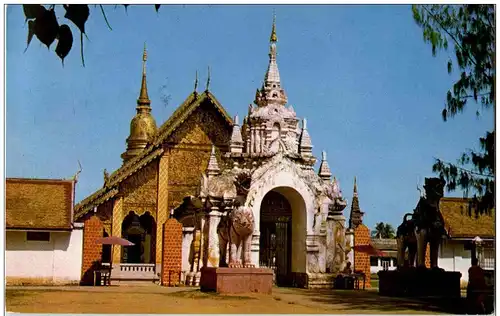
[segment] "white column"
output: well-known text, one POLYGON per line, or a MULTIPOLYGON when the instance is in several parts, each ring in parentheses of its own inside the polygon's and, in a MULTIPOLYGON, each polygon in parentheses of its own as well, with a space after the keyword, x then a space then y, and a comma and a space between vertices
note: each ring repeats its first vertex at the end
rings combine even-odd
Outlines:
POLYGON ((260 231, 254 231, 252 236, 251 249, 251 263, 255 265, 257 267, 259 267, 259 261, 260 241, 260 231))
POLYGON ((264 127, 262 124, 259 129, 260 135, 260 146, 259 151, 262 153, 264 150, 265 142, 264 127))
POLYGON ((255 153, 256 151, 256 131, 255 127, 251 127, 251 136, 252 134, 251 141, 251 153, 255 153))
POLYGON ((255 151, 256 153, 260 153, 261 143, 261 131, 259 126, 258 125, 255 129, 255 151))
POLYGON ((205 215, 202 215, 200 219, 200 249, 199 260, 198 271, 200 271, 204 266, 204 260, 205 254, 204 256, 205 250, 204 251, 205 245, 205 227, 206 223, 205 219, 205 215))
POLYGON ((219 249, 219 240, 217 232, 217 228, 220 222, 221 218, 221 213, 217 207, 212 207, 209 214, 208 223, 208 240, 207 267, 218 267, 219 265, 220 252, 219 249))
POLYGON ((250 153, 251 151, 251 135, 250 130, 249 123, 247 123, 245 137, 246 137, 245 141, 246 145, 246 153, 250 153))

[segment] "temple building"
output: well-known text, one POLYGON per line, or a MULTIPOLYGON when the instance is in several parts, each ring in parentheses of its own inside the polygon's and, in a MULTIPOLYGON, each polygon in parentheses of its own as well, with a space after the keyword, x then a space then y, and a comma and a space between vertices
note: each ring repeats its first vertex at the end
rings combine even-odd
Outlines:
POLYGON ((332 279, 344 266, 348 250, 346 246, 346 222, 343 211, 347 204, 328 164, 326 153, 322 153, 320 168, 314 171, 316 160, 312 152, 313 146, 305 118, 300 118, 288 101, 278 70, 276 25, 273 21, 269 47, 269 62, 262 86, 256 92, 253 104, 248 107, 241 123, 236 115, 233 120, 209 89, 209 80, 205 92, 193 91, 164 124, 157 128, 147 90, 146 69, 146 51, 144 51, 142 79, 136 114, 132 119, 122 166, 110 174, 104 173, 104 186, 75 206, 75 220, 85 223, 82 276, 97 261, 110 262, 113 266, 112 279, 155 279, 160 272, 164 237, 162 226, 170 216, 175 218, 183 225, 182 252, 182 276, 188 284, 198 285, 201 268, 223 266, 228 262, 219 231, 226 216, 239 203, 253 210, 254 230, 251 236, 250 259, 255 266, 273 268, 277 285, 314 286, 330 286, 332 279), (126 238, 136 245, 131 247, 104 248, 91 242, 90 236, 112 235, 126 238), (236 179, 248 178, 245 196, 241 201, 236 179))

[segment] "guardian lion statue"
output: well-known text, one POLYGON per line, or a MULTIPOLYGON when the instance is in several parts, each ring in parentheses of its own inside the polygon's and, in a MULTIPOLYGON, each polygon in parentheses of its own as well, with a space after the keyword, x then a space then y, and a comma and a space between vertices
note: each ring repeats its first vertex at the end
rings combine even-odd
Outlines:
POLYGON ((252 235, 255 227, 255 223, 252 208, 244 206, 250 185, 251 177, 248 173, 242 173, 237 176, 235 180, 235 184, 237 191, 237 196, 233 203, 233 209, 221 221, 217 230, 219 236, 220 254, 220 266, 226 266, 226 252, 228 242, 229 244, 229 262, 228 266, 233 268, 250 267, 255 267, 251 262, 250 254, 252 235))

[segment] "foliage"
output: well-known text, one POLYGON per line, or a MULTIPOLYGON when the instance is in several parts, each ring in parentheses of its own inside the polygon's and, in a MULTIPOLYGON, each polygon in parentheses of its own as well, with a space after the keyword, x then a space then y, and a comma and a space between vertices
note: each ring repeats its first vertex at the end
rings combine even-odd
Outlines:
POLYGON ((371 237, 374 238, 385 238, 392 239, 396 237, 395 231, 391 224, 380 222, 376 224, 375 228, 371 233, 371 237))
MULTIPOLYGON (((464 111, 466 105, 472 102, 477 105, 476 116, 480 115, 479 109, 490 109, 495 107, 495 81, 496 77, 495 58, 495 5, 463 5, 413 5, 412 9, 414 21, 423 29, 424 41, 430 43, 432 48, 432 55, 436 55, 437 50, 448 50, 448 44, 452 43, 456 59, 455 63, 450 59, 447 65, 448 73, 452 73, 454 66, 460 73, 459 78, 447 93, 445 107, 442 111, 442 117, 444 121, 464 111)), ((480 138, 480 151, 467 150, 455 164, 436 159, 432 169, 447 181, 447 190, 452 191, 459 187, 464 190, 466 197, 470 191, 475 193, 471 204, 478 213, 488 212, 494 205, 494 179, 495 131, 487 131, 485 137, 480 138)))
MULTIPOLYGON (((55 12, 56 5, 50 5, 47 10, 45 6, 38 4, 24 4, 23 9, 28 26, 28 34, 26 52, 34 36, 49 49, 52 43, 57 40, 57 45, 55 50, 56 54, 61 60, 64 67, 64 60, 71 50, 73 45, 73 34, 69 26, 66 24, 59 25, 59 22, 55 12)), ((85 66, 83 50, 83 35, 87 36, 85 30, 85 26, 90 16, 90 9, 88 5, 84 4, 65 4, 61 5, 65 11, 64 18, 73 23, 80 30, 80 40, 82 65, 85 66)), ((106 23, 110 30, 112 29, 108 22, 103 6, 99 4, 99 8, 104 18, 106 23)), ((158 12, 161 5, 157 4, 154 9, 158 12)), ((129 5, 124 5, 126 11, 129 5)), ((96 4, 93 8, 97 8, 96 4)))

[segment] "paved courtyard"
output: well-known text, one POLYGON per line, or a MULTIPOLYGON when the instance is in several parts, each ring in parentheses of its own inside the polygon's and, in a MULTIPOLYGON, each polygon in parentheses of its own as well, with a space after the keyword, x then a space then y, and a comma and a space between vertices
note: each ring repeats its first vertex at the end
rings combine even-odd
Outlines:
POLYGON ((308 290, 304 289, 280 288, 273 288, 273 295, 260 295, 254 294, 235 296, 218 295, 214 293, 202 293, 196 288, 168 288, 155 285, 123 285, 104 287, 6 287, 6 311, 11 312, 36 313, 132 313, 136 314, 147 313, 208 313, 215 314, 224 313, 245 314, 254 313, 277 314, 308 314, 312 313, 343 314, 433 314, 443 312, 438 307, 414 300, 382 297, 375 291, 308 290))

